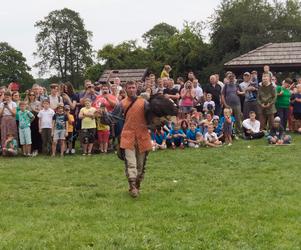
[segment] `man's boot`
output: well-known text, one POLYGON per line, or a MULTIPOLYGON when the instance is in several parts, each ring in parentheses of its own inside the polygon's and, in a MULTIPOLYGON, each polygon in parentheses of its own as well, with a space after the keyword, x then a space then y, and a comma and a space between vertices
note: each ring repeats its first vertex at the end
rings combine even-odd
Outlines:
POLYGON ((138 197, 139 193, 139 192, 136 186, 136 180, 134 179, 130 179, 128 180, 129 184, 129 194, 134 198, 138 197))
POLYGON ((138 190, 139 191, 140 191, 141 181, 142 183, 142 178, 139 178, 139 176, 136 180, 136 187, 138 190))

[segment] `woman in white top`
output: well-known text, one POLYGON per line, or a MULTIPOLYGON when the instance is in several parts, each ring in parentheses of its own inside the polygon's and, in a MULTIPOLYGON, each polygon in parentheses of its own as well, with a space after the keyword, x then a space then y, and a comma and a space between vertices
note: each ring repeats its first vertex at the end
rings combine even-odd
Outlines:
POLYGON ((2 117, 1 122, 1 145, 3 146, 7 138, 8 133, 9 134, 13 134, 14 138, 17 138, 18 132, 17 134, 17 130, 16 117, 15 119, 16 113, 16 107, 17 107, 16 103, 12 101, 12 96, 10 91, 8 91, 4 93, 4 97, 3 101, 0 105, 0 117, 2 117))

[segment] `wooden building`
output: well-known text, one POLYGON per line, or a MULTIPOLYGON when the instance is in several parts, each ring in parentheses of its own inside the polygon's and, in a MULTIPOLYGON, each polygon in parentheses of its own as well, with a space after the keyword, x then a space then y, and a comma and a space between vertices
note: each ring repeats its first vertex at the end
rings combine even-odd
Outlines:
POLYGON ((116 77, 120 78, 122 84, 123 83, 124 83, 131 80, 134 81, 144 81, 145 77, 147 76, 148 70, 149 69, 123 69, 121 70, 105 70, 103 74, 101 76, 98 81, 101 82, 113 82, 116 77))
POLYGON ((269 43, 255 49, 247 53, 233 59, 229 61, 224 64, 224 68, 226 71, 230 70, 239 75, 246 71, 256 70, 261 73, 264 65, 269 65, 272 72, 301 72, 301 42, 294 42, 292 43, 269 43))

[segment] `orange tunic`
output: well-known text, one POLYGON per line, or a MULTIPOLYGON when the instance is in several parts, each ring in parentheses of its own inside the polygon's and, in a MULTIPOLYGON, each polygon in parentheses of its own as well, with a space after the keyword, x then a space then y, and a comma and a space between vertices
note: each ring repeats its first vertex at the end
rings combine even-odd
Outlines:
MULTIPOLYGON (((139 153, 143 153, 152 149, 150 134, 149 134, 145 117, 144 107, 145 103, 144 99, 140 97, 136 97, 138 98, 126 115, 126 119, 122 131, 121 136, 120 147, 124 149, 134 149, 136 144, 138 147, 139 153)), ((132 101, 130 98, 125 98, 122 102, 122 106, 124 111, 126 111, 132 101)))

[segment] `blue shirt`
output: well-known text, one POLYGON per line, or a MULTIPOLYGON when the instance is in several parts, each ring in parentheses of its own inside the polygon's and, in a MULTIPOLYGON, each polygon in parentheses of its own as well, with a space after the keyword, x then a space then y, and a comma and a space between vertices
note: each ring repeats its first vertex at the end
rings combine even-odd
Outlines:
POLYGON ((188 130, 186 134, 187 138, 187 139, 194 140, 195 142, 197 135, 197 134, 201 134, 201 131, 197 128, 193 131, 190 129, 188 130))
MULTIPOLYGON (((172 129, 169 134, 169 135, 173 136, 171 135, 176 135, 180 134, 185 135, 185 134, 182 129, 176 130, 172 129)), ((174 142, 181 142, 183 141, 183 137, 176 137, 178 138, 173 138, 174 142)))
POLYGON ((166 141, 167 133, 165 132, 161 133, 160 131, 160 133, 154 132, 152 132, 151 136, 152 140, 156 142, 156 143, 160 145, 162 144, 165 139, 166 141))

